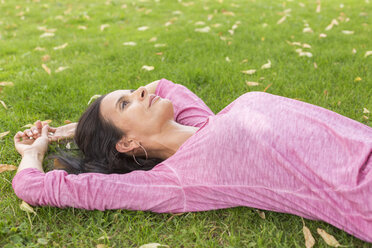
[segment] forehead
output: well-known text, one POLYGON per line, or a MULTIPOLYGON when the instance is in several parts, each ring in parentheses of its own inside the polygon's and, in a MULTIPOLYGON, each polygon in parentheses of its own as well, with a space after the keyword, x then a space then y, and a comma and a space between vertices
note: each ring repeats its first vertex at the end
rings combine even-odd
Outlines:
POLYGON ((103 115, 106 115, 104 114, 114 110, 116 106, 117 101, 123 96, 128 96, 135 90, 116 90, 106 95, 102 100, 101 104, 101 108, 100 108, 103 115))

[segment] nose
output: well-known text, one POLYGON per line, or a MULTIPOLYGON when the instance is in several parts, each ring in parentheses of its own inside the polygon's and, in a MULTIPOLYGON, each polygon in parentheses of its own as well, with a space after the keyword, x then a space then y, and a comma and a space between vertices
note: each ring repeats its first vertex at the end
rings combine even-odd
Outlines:
POLYGON ((138 88, 136 92, 136 95, 138 99, 142 101, 142 100, 146 99, 146 98, 148 94, 147 89, 143 86, 142 86, 138 88))

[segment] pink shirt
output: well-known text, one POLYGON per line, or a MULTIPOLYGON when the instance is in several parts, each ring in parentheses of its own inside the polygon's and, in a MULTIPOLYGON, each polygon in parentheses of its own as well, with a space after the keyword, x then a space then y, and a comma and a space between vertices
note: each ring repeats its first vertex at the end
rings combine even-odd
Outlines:
POLYGON ((372 242, 372 128, 326 109, 303 102, 263 92, 249 92, 239 97, 216 115, 208 108, 202 100, 184 86, 162 79, 156 90, 156 94, 172 101, 174 108, 174 119, 181 124, 199 127, 199 130, 184 143, 175 154, 149 171, 136 171, 126 174, 109 174, 89 173, 73 175, 61 170, 56 170, 45 173, 31 168, 20 171, 13 179, 13 187, 17 196, 32 205, 44 205, 90 209, 125 209, 172 213, 208 210, 244 206, 294 214, 307 218, 325 221, 361 239, 372 242))

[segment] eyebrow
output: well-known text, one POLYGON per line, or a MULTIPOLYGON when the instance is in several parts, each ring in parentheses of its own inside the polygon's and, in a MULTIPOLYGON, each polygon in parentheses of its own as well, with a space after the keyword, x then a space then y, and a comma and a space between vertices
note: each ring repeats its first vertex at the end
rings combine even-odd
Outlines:
MULTIPOLYGON (((121 103, 120 102, 127 98, 127 95, 124 95, 120 97, 117 101, 115 105, 117 109, 119 106, 117 106, 121 103)), ((133 93, 135 90, 134 89, 130 89, 130 93, 133 93)))

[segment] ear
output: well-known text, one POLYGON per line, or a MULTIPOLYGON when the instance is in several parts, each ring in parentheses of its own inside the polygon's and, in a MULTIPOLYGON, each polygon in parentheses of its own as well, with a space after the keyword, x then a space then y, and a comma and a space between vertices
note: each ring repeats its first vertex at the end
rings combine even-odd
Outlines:
POLYGON ((127 139, 123 137, 117 142, 116 146, 116 150, 121 153, 126 153, 135 149, 136 147, 135 142, 134 142, 131 140, 128 141, 127 139))

